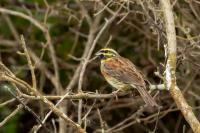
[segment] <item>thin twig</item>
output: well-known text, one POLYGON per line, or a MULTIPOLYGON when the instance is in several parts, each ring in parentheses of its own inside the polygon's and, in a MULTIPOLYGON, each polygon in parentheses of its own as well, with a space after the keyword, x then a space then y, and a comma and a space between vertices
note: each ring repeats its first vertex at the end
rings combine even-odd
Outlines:
POLYGON ((9 104, 15 101, 17 99, 13 98, 11 99, 6 101, 2 103, 0 103, 0 108, 7 105, 8 104, 9 104))
POLYGON ((36 89, 37 87, 37 83, 35 74, 34 70, 34 66, 33 65, 30 57, 28 51, 26 47, 26 45, 23 35, 21 35, 21 43, 24 50, 25 55, 28 62, 28 66, 29 66, 31 72, 32 80, 33 88, 36 89))
POLYGON ((43 126, 42 122, 37 114, 30 108, 26 105, 27 101, 25 104, 22 100, 19 100, 21 99, 17 97, 14 93, 15 92, 12 92, 8 87, 7 91, 8 90, 12 96, 16 98, 19 103, 21 103, 22 106, 23 104, 24 109, 25 109, 33 115, 40 124, 42 124, 43 127, 45 127, 45 130, 49 132, 51 132, 49 129, 48 130, 44 124, 43 126))
POLYGON ((46 29, 43 25, 33 18, 27 15, 26 14, 11 10, 0 7, 0 12, 12 15, 21 17, 31 22, 32 23, 44 32, 46 31, 46 29))
POLYGON ((0 122, 0 128, 4 125, 12 118, 24 107, 20 104, 21 105, 18 105, 16 109, 10 114, 5 118, 4 119, 4 120, 0 122))

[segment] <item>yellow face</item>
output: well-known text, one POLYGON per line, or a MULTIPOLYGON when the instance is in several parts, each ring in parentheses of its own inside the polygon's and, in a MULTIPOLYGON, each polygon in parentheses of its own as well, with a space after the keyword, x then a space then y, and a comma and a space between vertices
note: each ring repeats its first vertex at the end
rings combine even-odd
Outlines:
POLYGON ((103 62, 108 60, 113 57, 118 56, 120 55, 113 49, 109 48, 104 48, 100 50, 95 54, 95 55, 99 57, 101 60, 101 62, 103 62))

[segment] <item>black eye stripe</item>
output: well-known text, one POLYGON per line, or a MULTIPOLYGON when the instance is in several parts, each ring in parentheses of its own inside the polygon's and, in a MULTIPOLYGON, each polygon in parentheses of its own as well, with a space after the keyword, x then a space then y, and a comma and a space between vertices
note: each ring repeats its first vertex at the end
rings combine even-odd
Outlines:
POLYGON ((102 53, 108 53, 110 51, 106 50, 101 50, 102 53))

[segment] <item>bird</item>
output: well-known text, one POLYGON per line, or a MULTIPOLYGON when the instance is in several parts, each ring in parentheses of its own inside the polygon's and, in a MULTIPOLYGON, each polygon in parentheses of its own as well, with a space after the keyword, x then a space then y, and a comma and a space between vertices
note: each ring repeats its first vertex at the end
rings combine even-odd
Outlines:
POLYGON ((158 106, 158 105, 153 98, 148 92, 146 89, 146 86, 145 81, 142 74, 130 60, 121 56, 120 56, 118 52, 111 48, 101 48, 95 55, 96 57, 100 59, 100 69, 102 74, 108 83, 113 87, 117 89, 117 93, 119 91, 129 91, 134 89, 138 89, 137 90, 146 104, 152 106, 158 106))

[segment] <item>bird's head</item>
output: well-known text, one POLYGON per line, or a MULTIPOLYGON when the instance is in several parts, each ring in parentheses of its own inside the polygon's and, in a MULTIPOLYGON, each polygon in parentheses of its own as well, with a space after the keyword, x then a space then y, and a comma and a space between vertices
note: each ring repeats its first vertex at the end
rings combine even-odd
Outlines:
POLYGON ((119 55, 114 49, 108 48, 102 48, 102 49, 98 51, 95 55, 101 59, 102 60, 106 60, 113 57, 119 56, 119 55))

